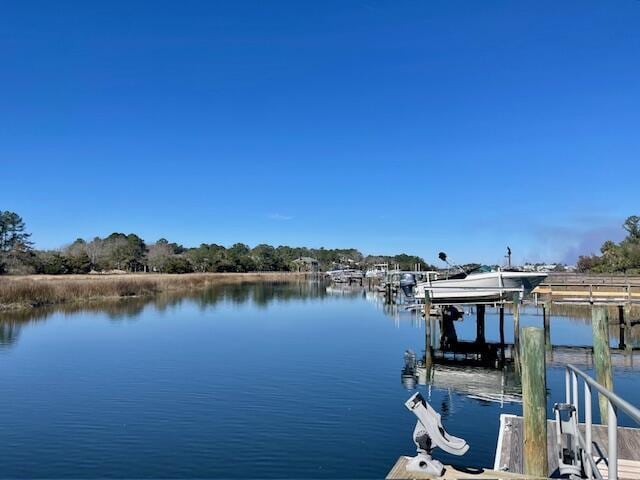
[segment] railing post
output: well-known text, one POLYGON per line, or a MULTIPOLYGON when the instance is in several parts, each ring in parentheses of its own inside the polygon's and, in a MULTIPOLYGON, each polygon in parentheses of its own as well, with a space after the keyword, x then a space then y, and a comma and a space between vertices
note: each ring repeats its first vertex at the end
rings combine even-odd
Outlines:
POLYGON ((578 389, 578 384, 577 377, 576 373, 572 371, 571 373, 572 379, 572 402, 574 406, 576 414, 576 419, 579 423, 579 412, 578 389))
POLYGON ((522 383, 524 427, 524 475, 548 478, 547 439, 546 398, 546 377, 544 343, 544 333, 542 329, 531 327, 522 329, 522 383))
POLYGON ((571 404, 571 398, 570 377, 570 371, 568 367, 565 370, 565 403, 569 404, 570 402, 571 404))
MULTIPOLYGON (((584 385, 584 398, 585 420, 585 444, 586 450, 585 454, 588 459, 592 459, 592 397, 590 385, 585 380, 584 385)), ((592 468, 590 460, 585 461, 585 469, 588 478, 592 478, 592 468)))
POLYGON ((608 406, 608 480, 617 480, 618 477, 617 472, 617 413, 613 403, 607 400, 608 406))

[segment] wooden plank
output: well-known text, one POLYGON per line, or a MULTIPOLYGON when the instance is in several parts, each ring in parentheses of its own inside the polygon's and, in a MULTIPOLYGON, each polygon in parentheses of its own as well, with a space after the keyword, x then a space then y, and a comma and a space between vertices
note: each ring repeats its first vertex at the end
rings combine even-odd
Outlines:
POLYGON ((399 458, 386 477, 387 480, 418 480, 439 478, 437 479, 451 480, 477 478, 480 479, 503 479, 507 480, 514 479, 529 479, 533 480, 538 478, 509 472, 492 470, 481 467, 467 467, 461 466, 445 465, 445 471, 443 477, 437 477, 420 473, 406 471, 406 464, 410 457, 403 456, 399 458))
MULTIPOLYGON (((624 460, 618 460, 617 467, 618 465, 618 478, 621 479, 635 480, 640 479, 640 461, 624 460)), ((608 479, 608 464, 604 461, 599 461, 599 458, 594 457, 597 463, 598 469, 604 480, 608 479)))
MULTIPOLYGON (((522 443, 523 418, 515 415, 501 415, 500 433, 502 440, 500 451, 496 451, 495 469, 498 464, 500 468, 506 467, 511 473, 523 473, 521 454, 521 447, 512 445, 512 443, 522 443)), ((635 462, 640 464, 640 428, 618 427, 618 464, 621 470, 622 465, 635 467, 635 462)), ((593 425, 592 432, 593 452, 595 460, 603 462, 608 455, 608 438, 607 425, 593 425)), ((547 420, 547 447, 549 468, 548 475, 552 476, 558 467, 558 461, 555 449, 555 420, 547 420)), ((579 429, 584 434, 584 424, 580 424, 579 429)), ((622 477, 619 469, 619 478, 639 478, 637 477, 622 477)))

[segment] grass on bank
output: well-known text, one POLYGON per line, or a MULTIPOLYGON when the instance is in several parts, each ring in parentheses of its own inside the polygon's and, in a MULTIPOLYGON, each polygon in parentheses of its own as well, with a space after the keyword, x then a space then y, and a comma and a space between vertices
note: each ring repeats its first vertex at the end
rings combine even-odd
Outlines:
POLYGON ((62 276, 33 275, 27 276, 0 276, 0 311, 52 305, 107 298, 117 298, 153 295, 162 292, 194 289, 216 284, 265 280, 275 280, 292 279, 302 275, 294 273, 225 273, 175 274, 78 275, 62 276))

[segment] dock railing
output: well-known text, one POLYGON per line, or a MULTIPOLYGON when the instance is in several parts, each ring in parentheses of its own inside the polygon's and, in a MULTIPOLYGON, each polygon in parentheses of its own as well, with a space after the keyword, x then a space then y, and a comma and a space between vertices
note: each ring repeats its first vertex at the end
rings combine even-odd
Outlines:
POLYGON ((623 411, 636 422, 640 425, 640 411, 631 404, 597 382, 587 374, 573 365, 568 364, 565 371, 565 391, 566 403, 572 404, 575 409, 577 419, 579 420, 579 401, 578 378, 582 378, 584 385, 584 403, 585 433, 584 438, 578 428, 577 434, 580 447, 584 453, 583 458, 583 463, 587 478, 603 479, 602 475, 598 469, 592 453, 592 389, 594 389, 607 400, 608 410, 607 420, 608 440, 608 480, 618 480, 617 435, 618 420, 617 413, 618 409, 623 411))

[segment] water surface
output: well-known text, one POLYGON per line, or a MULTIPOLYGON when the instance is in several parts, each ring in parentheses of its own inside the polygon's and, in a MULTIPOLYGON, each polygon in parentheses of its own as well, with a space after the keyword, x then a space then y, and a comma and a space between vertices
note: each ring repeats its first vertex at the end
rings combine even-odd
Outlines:
MULTIPOLYGON (((3 388, 0 397, 0 451, 4 452, 0 477, 153 477, 382 478, 400 455, 415 452, 411 437, 415 420, 402 404, 411 394, 400 381, 404 350, 412 349, 420 355, 424 348, 424 324, 417 316, 406 312, 386 312, 380 301, 365 291, 327 293, 326 285, 315 283, 264 283, 220 286, 181 297, 163 295, 152 301, 137 299, 65 310, 44 310, 0 318, 0 358, 3 388)), ((417 387, 439 412, 448 431, 467 440, 472 447, 462 460, 465 464, 492 466, 500 413, 521 413, 520 405, 479 401, 451 388, 417 387)), ((578 315, 552 317, 552 342, 585 346, 591 342, 591 325, 578 315)), ((640 404, 640 393, 633 386, 639 375, 631 368, 616 368, 615 388, 632 402, 640 404)), ((562 368, 548 369, 549 403, 560 399, 564 392, 562 368)), ((474 339, 475 320, 468 316, 456 324, 460 339, 474 339)), ((496 313, 490 309, 487 315, 487 340, 498 340, 496 313)), ((541 325, 540 311, 529 309, 522 316, 522 325, 541 325)))

